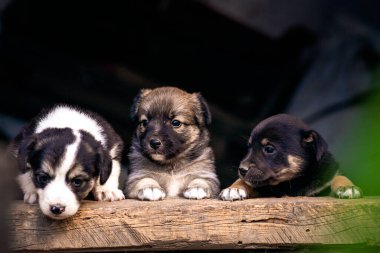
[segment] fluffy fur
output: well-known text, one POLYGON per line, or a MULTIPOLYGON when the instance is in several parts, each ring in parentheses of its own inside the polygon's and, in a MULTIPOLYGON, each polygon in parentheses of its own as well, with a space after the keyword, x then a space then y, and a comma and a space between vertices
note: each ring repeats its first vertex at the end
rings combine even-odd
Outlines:
POLYGON ((360 189, 354 185, 350 180, 343 176, 338 176, 338 164, 328 150, 328 146, 324 139, 315 131, 309 128, 305 123, 293 116, 284 114, 280 114, 268 118, 259 123, 253 130, 249 139, 248 146, 248 153, 240 163, 238 174, 240 178, 232 185, 228 188, 223 190, 219 196, 224 200, 234 200, 260 196, 261 197, 302 196, 314 196, 319 194, 330 187, 334 195, 340 198, 358 198, 362 195, 360 189))
POLYGON ((174 87, 162 87, 151 90, 147 89, 142 90, 135 100, 131 110, 131 116, 136 125, 136 130, 132 140, 132 144, 129 155, 130 163, 130 172, 126 184, 126 193, 128 197, 143 200, 159 200, 169 197, 183 197, 191 199, 199 199, 215 197, 219 191, 219 181, 215 172, 213 151, 209 146, 209 134, 207 127, 211 122, 211 114, 205 101, 199 93, 191 94, 174 87))
POLYGON ((92 191, 96 200, 120 200, 124 198, 122 191, 118 189, 118 180, 120 172, 120 162, 123 142, 108 123, 97 114, 67 105, 58 105, 48 110, 44 110, 27 125, 22 130, 9 146, 9 152, 17 159, 21 174, 16 178, 24 194, 24 201, 31 204, 38 200, 41 209, 44 214, 55 219, 63 219, 75 214, 80 206, 80 201, 92 191))

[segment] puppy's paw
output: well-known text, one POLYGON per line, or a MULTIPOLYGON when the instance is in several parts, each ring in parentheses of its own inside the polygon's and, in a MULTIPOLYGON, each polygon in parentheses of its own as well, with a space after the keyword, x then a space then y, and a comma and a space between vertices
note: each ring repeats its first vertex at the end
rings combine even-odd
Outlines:
POLYGON ((28 192, 24 194, 24 202, 29 204, 33 204, 37 202, 38 197, 37 192, 28 192))
POLYGON ((249 196, 248 195, 245 189, 239 188, 227 188, 223 190, 222 190, 219 196, 222 200, 229 201, 240 200, 245 199, 249 196))
POLYGON ((362 196, 362 192, 360 188, 356 186, 351 186, 345 187, 343 186, 336 189, 335 195, 337 198, 348 199, 352 199, 361 198, 362 196))
POLYGON ((202 199, 210 197, 207 189, 205 189, 201 187, 193 187, 185 190, 183 194, 184 197, 190 199, 202 199))
POLYGON ((166 196, 166 194, 162 189, 154 187, 149 187, 138 190, 138 196, 137 194, 138 199, 143 200, 147 200, 152 201, 161 200, 165 198, 166 196))
POLYGON ((111 190, 106 190, 98 191, 94 191, 94 196, 95 200, 100 201, 117 201, 125 199, 125 197, 122 191, 118 189, 115 189, 111 190))

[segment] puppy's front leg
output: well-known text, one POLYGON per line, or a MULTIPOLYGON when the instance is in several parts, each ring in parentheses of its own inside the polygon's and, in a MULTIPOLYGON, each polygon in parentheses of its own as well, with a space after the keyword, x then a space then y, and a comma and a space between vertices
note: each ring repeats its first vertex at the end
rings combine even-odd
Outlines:
POLYGON ((231 201, 238 200, 247 199, 245 198, 253 197, 254 195, 252 188, 246 184, 243 180, 239 179, 232 184, 232 185, 225 189, 221 191, 220 195, 218 196, 223 200, 227 200, 231 201))
POLYGON ((101 201, 116 201, 120 200, 125 199, 125 197, 123 193, 119 188, 119 180, 121 165, 120 167, 120 162, 115 160, 112 160, 112 170, 110 175, 106 182, 102 185, 100 185, 99 178, 97 181, 94 188, 93 193, 96 200, 101 201))
POLYGON ((21 174, 17 177, 17 180, 24 194, 24 202, 26 203, 33 204, 37 202, 38 197, 37 190, 32 180, 32 173, 33 172, 29 171, 28 172, 21 174))
POLYGON ((212 194, 212 191, 209 184, 210 184, 206 179, 198 178, 193 180, 188 184, 187 189, 183 192, 183 196, 186 198, 191 199, 199 199, 210 198, 212 194))
POLYGON ((362 197, 362 193, 360 188, 354 185, 348 178, 344 176, 338 175, 339 176, 335 176, 331 183, 331 190, 334 195, 339 198, 349 198, 353 199, 354 198, 358 198, 362 197))
POLYGON ((157 181, 152 178, 143 178, 138 181, 133 183, 134 184, 133 186, 129 186, 130 190, 128 194, 128 197, 133 198, 137 198, 141 200, 147 200, 152 201, 161 200, 165 198, 166 194, 157 181))

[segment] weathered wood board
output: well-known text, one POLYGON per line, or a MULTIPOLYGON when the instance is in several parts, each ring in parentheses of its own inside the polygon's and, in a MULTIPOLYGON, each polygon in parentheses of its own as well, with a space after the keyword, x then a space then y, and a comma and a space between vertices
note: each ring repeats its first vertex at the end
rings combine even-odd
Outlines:
POLYGON ((298 197, 296 198, 271 198, 255 199, 233 202, 226 202, 218 200, 195 200, 175 199, 153 202, 130 200, 110 203, 106 202, 85 201, 80 210, 74 217, 61 221, 50 220, 42 215, 37 205, 29 205, 19 202, 13 203, 9 218, 10 230, 12 238, 11 249, 21 251, 43 251, 47 250, 70 251, 150 250, 213 249, 266 249, 323 245, 340 245, 355 244, 380 246, 380 198, 375 197, 356 200, 344 200, 327 197, 317 198, 298 197))

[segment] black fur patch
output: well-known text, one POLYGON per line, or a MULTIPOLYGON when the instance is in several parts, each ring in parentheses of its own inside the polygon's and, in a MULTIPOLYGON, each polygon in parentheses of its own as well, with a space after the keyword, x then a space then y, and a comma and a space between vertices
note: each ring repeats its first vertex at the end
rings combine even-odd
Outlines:
MULTIPOLYGON (((75 141, 75 137, 71 129, 67 128, 61 129, 50 128, 45 130, 38 134, 36 134, 31 137, 32 143, 28 145, 34 146, 28 152, 26 161, 31 167, 27 169, 32 169, 33 173, 33 182, 37 188, 44 188, 50 180, 54 178, 54 171, 47 170, 46 165, 53 169, 57 167, 62 161, 62 158, 65 151, 65 147, 69 145, 75 141), (44 176, 45 177, 49 177, 49 179, 45 180, 44 176)), ((25 141, 26 142, 30 141, 27 138, 25 141)))

